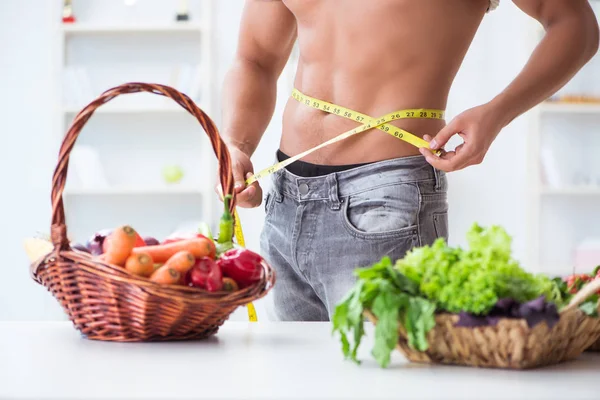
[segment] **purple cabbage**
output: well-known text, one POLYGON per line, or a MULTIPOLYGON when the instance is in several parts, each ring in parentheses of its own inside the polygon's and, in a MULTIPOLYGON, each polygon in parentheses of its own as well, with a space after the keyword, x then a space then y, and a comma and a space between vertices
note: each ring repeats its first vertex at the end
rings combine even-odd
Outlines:
POLYGON ((72 249, 77 251, 90 254, 90 250, 85 246, 80 243, 72 243, 71 246, 72 249))
POLYGON ((106 237, 112 233, 112 229, 105 229, 97 232, 87 241, 86 246, 89 250, 92 255, 99 255, 103 254, 103 244, 106 237))
POLYGON ((152 237, 144 237, 143 239, 146 245, 146 246, 150 246, 159 245, 160 243, 156 238, 152 237))
POLYGON ((525 319, 530 329, 538 324, 545 321, 550 329, 559 321, 559 315, 556 305, 545 300, 545 296, 541 296, 523 304, 509 298, 500 299, 488 314, 484 316, 473 315, 465 312, 461 312, 456 326, 463 327, 471 327, 494 326, 503 318, 525 319))

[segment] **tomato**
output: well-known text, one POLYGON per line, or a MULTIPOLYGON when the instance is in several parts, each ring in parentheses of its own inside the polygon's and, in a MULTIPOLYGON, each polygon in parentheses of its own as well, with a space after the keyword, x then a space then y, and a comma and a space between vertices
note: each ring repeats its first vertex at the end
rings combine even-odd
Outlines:
POLYGON ((136 231, 135 236, 136 234, 136 239, 134 247, 142 247, 146 246, 146 244, 144 240, 136 231))

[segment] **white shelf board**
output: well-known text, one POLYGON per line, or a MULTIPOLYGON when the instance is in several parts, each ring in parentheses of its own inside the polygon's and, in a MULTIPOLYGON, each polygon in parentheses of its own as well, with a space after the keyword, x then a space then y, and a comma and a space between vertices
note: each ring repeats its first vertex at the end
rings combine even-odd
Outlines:
POLYGON ((122 195, 193 195, 201 195, 206 192, 201 189, 184 186, 173 186, 171 187, 126 187, 104 188, 66 188, 63 193, 66 196, 99 196, 122 195))
POLYGON ((576 196, 589 195, 600 196, 600 186, 582 186, 580 187, 574 186, 570 187, 560 187, 562 188, 543 187, 540 192, 545 195, 578 195, 576 196))
MULTIPOLYGON (((108 104, 102 106, 96 109, 94 113, 107 114, 149 113, 173 113, 188 112, 178 104, 174 103, 170 105, 153 106, 137 105, 118 105, 116 106, 108 104)), ((86 105, 79 107, 71 106, 63 107, 61 111, 65 114, 78 114, 86 105)))
POLYGON ((88 34, 109 34, 132 33, 173 33, 184 32, 199 33, 203 31, 203 29, 201 25, 193 23, 176 23, 160 25, 161 24, 149 25, 123 24, 124 25, 107 25, 78 23, 61 25, 61 30, 65 35, 88 34))
POLYGON ((600 114, 600 103, 577 103, 545 102, 540 105, 540 110, 545 113, 575 113, 596 114, 600 114))

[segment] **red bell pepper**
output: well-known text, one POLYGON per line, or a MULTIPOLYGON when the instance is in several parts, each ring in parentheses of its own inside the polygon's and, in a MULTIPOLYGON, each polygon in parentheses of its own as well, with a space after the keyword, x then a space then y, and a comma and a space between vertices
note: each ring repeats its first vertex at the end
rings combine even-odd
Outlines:
POLYGON ((223 280, 222 282, 223 277, 221 267, 215 263, 211 267, 211 271, 208 273, 206 283, 206 289, 211 292, 220 291, 223 287, 223 280))
POLYGON ((187 285, 205 289, 212 292, 221 290, 223 286, 221 269, 210 257, 204 257, 198 260, 197 260, 193 267, 189 270, 185 277, 184 284, 187 285))
POLYGON ((220 266, 224 276, 232 278, 233 280, 237 282, 240 288, 248 287, 260 280, 262 272, 261 264, 263 260, 261 256, 249 250, 245 249, 236 248, 227 251, 217 260, 217 264, 220 266))

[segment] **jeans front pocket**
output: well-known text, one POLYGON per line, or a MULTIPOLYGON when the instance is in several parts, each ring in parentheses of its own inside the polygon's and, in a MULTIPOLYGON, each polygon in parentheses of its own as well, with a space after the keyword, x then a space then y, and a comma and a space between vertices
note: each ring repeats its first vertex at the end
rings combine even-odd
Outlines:
POLYGON ((418 217, 420 200, 419 189, 414 183, 402 183, 383 186, 367 190, 347 196, 344 200, 343 215, 344 225, 351 234, 361 239, 379 239, 407 237, 418 233, 418 217))

